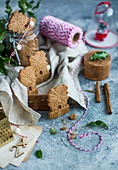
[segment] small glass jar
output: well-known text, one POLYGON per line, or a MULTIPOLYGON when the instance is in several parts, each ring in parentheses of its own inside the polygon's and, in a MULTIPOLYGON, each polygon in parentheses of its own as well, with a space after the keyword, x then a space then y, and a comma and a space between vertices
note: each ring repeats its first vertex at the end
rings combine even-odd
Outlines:
POLYGON ((28 66, 29 64, 29 57, 35 53, 35 52, 39 50, 38 47, 38 39, 37 37, 39 33, 38 25, 35 25, 33 29, 27 32, 25 36, 19 46, 18 44, 19 42, 22 38, 24 34, 20 32, 14 33, 10 33, 9 36, 9 40, 11 44, 11 49, 12 51, 15 50, 15 54, 17 61, 18 65, 24 66, 28 66))

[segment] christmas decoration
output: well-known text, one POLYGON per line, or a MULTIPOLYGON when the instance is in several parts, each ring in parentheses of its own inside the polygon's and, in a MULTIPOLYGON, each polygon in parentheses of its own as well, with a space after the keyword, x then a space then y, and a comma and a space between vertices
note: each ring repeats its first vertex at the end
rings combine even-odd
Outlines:
POLYGON ((86 43, 92 46, 99 48, 108 48, 116 46, 118 43, 118 36, 116 31, 115 20, 115 15, 114 11, 111 6, 111 3, 109 2, 102 2, 98 4, 94 13, 94 15, 85 34, 84 36, 86 43))

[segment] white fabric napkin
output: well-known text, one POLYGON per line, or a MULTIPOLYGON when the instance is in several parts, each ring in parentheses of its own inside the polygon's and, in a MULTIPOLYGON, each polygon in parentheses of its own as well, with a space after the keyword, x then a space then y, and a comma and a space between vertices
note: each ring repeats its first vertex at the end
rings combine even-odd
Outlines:
POLYGON ((47 51, 47 56, 50 62, 51 68, 51 78, 45 82, 37 86, 40 94, 44 94, 48 93, 49 89, 53 87, 55 87, 62 84, 66 84, 68 87, 68 92, 69 97, 70 97, 76 101, 83 107, 85 108, 84 98, 81 92, 75 88, 77 87, 81 90, 80 84, 79 82, 78 75, 81 69, 81 61, 79 65, 78 64, 73 74, 73 81, 71 74, 74 67, 75 69, 75 65, 80 61, 80 57, 84 55, 87 51, 87 49, 83 41, 80 42, 79 46, 78 46, 75 48, 70 48, 62 45, 58 43, 53 41, 50 39, 43 36, 39 36, 39 49, 41 49, 47 51), (55 76, 55 71, 57 67, 57 73, 55 76), (72 61, 70 63, 70 60, 74 60, 72 61))

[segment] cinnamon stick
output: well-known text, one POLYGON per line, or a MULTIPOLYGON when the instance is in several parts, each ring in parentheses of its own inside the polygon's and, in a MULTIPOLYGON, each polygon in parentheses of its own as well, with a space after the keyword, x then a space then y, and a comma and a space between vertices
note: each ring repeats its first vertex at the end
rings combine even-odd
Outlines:
POLYGON ((84 90, 91 93, 96 93, 94 91, 90 90, 84 90))
POLYGON ((111 115, 112 114, 112 110, 111 106, 110 97, 109 84, 107 83, 104 84, 104 89, 106 97, 107 104, 108 114, 111 115))
POLYGON ((99 104, 101 101, 100 92, 99 83, 97 80, 96 85, 96 100, 99 104))

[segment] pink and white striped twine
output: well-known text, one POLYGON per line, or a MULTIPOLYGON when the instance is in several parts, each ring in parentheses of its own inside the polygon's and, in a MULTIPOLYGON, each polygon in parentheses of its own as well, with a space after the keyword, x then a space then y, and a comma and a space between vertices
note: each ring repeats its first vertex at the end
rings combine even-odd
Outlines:
MULTIPOLYGON (((79 121, 76 122, 69 131, 68 134, 68 138, 71 144, 76 148, 82 151, 88 151, 86 152, 91 151, 92 151, 96 149, 101 145, 102 141, 103 140, 101 135, 100 134, 96 132, 92 132, 90 133, 84 134, 78 137, 82 138, 89 135, 94 134, 98 135, 100 137, 100 141, 98 145, 92 149, 88 149, 86 150, 79 147, 71 140, 70 135, 72 131, 79 122, 83 119, 87 112, 89 107, 89 100, 88 96, 77 87, 76 86, 77 90, 78 90, 83 93, 83 96, 84 94, 87 100, 87 107, 83 115, 79 120, 79 121)), ((80 63, 82 58, 82 57, 81 55, 80 59, 73 69, 71 75, 73 81, 73 74, 76 68, 80 63)))
POLYGON ((52 16, 46 16, 40 21, 39 30, 40 30, 40 34, 48 37, 64 45, 68 46, 72 48, 75 48, 80 42, 83 36, 83 32, 81 28, 73 25, 74 24, 71 24, 62 20, 56 18, 52 16), (73 42, 73 39, 76 34, 80 34, 79 35, 75 42, 73 42))
MULTIPOLYGON (((15 133, 19 136, 22 137, 27 138, 27 136, 24 136, 19 133, 15 133)), ((20 127, 18 125, 10 123, 12 124, 9 125, 14 126, 16 126, 19 130, 20 127)))

